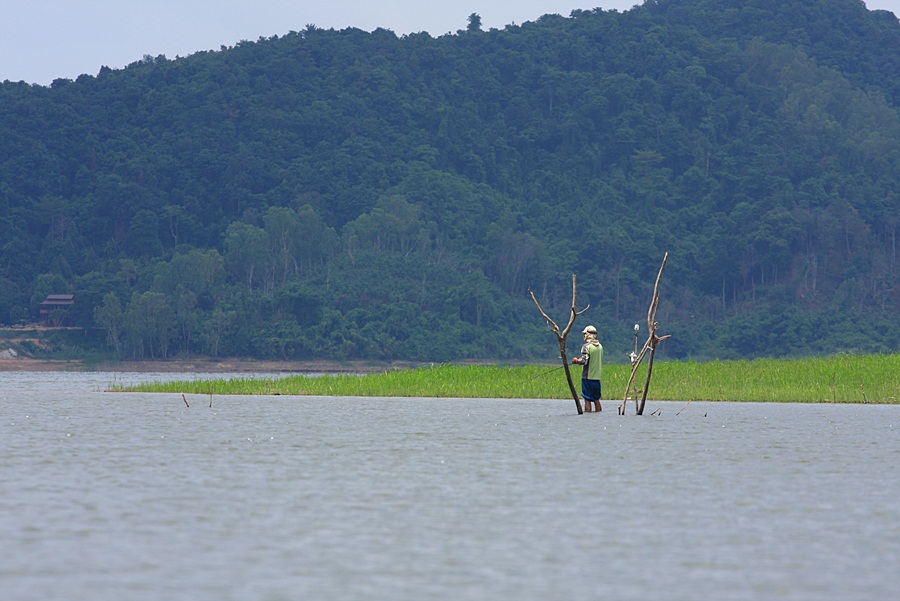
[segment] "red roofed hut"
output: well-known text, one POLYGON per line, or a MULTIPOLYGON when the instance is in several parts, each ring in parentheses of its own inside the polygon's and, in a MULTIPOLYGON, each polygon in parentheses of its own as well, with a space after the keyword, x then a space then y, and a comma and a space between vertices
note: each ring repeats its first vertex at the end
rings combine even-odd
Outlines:
POLYGON ((40 313, 42 317, 42 324, 49 327, 58 327, 63 326, 67 316, 67 310, 74 302, 74 295, 70 294, 50 294, 41 304, 40 309, 40 313))

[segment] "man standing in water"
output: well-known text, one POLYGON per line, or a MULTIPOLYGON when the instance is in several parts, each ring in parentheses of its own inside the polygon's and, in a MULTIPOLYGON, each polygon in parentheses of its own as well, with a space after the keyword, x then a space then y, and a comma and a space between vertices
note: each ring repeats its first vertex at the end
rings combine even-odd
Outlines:
POLYGON ((595 406, 597 412, 602 411, 600 402, 602 390, 601 386, 602 364, 603 347, 598 341, 596 328, 590 325, 583 329, 584 344, 581 350, 581 357, 572 358, 572 363, 582 365, 582 396, 585 401, 585 412, 592 412, 592 402, 595 406))

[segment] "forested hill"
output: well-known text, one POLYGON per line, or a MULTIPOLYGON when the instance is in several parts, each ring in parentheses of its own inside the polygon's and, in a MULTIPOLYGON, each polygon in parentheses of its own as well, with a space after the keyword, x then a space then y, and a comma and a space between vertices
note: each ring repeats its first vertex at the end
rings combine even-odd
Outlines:
POLYGON ((550 315, 567 318, 573 272, 578 276, 579 306, 591 305, 576 325, 597 324, 610 360, 623 360, 632 347, 633 323, 644 323, 654 278, 666 250, 670 258, 663 277, 660 332, 674 334, 660 348, 669 357, 704 358, 899 350, 900 24, 892 13, 867 10, 860 0, 655 0, 624 12, 592 10, 484 31, 475 13, 451 36, 314 28, 177 59, 149 56, 127 67, 42 86, 0 83, 0 322, 32 321, 47 294, 75 294, 67 323, 106 329, 108 346, 124 358, 200 354, 283 358, 460 359, 554 359, 555 342, 526 292, 533 289, 550 315))

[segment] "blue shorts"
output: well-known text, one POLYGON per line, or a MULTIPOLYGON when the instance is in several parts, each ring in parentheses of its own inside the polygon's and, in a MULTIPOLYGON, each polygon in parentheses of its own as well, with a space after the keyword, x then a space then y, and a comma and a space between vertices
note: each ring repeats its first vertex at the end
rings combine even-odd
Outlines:
POLYGON ((582 379, 582 396, 585 401, 600 401, 602 391, 601 382, 598 380, 582 379))

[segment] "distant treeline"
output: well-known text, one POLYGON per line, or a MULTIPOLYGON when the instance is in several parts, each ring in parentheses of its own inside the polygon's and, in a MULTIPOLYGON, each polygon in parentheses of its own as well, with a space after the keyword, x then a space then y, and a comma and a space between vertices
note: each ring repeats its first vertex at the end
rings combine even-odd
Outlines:
POLYGON ((42 87, 6 81, 0 88, 0 322, 34 321, 47 294, 75 294, 75 303, 58 322, 106 329, 106 346, 123 358, 197 354, 283 358, 357 358, 444 361, 464 358, 553 359, 555 342, 527 295, 529 288, 564 321, 570 300, 572 273, 579 277, 579 304, 592 306, 580 320, 597 325, 611 360, 623 360, 632 346, 633 323, 643 323, 659 261, 670 252, 662 287, 660 333, 674 334, 659 350, 668 358, 731 358, 845 352, 892 352, 900 348, 900 244, 900 22, 886 11, 869 11, 858 0, 654 0, 626 12, 591 10, 483 32, 476 14, 452 36, 306 29, 174 60, 161 56, 42 87))

